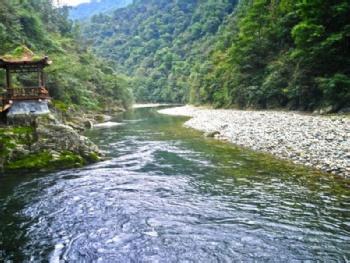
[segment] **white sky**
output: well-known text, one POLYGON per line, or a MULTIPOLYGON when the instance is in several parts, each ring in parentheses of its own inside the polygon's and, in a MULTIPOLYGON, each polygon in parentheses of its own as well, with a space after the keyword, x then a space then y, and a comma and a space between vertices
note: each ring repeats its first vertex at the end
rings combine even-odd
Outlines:
POLYGON ((90 0, 57 0, 59 1, 55 0, 54 1, 54 2, 58 2, 60 6, 61 5, 64 5, 75 6, 82 3, 90 2, 90 0))

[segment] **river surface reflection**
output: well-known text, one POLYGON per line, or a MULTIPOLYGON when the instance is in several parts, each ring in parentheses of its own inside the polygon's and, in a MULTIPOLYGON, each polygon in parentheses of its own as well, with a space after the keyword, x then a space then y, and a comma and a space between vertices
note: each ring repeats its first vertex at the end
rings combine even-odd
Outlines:
POLYGON ((159 115, 155 109, 136 109, 114 119, 124 124, 116 127, 89 131, 88 136, 104 150, 111 159, 88 167, 47 174, 7 175, 0 178, 0 261, 103 262, 210 262, 255 261, 289 262, 302 261, 350 261, 350 181, 297 166, 213 140, 203 138, 200 133, 182 127, 183 118, 159 115))

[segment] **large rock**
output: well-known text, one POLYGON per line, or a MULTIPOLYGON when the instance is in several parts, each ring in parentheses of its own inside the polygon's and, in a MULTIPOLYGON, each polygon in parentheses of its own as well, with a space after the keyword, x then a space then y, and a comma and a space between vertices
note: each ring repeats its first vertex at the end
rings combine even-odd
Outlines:
POLYGON ((220 133, 219 131, 211 131, 213 132, 208 132, 204 133, 204 136, 209 138, 213 138, 221 134, 220 133))
POLYGON ((53 150, 60 152, 65 151, 69 151, 81 155, 85 159, 89 158, 95 154, 100 155, 99 148, 86 137, 81 135, 77 132, 71 127, 57 122, 55 118, 51 115, 45 115, 43 116, 38 116, 36 120, 36 124, 35 135, 37 140, 31 147, 32 151, 38 152, 38 151, 55 149, 53 150))
POLYGON ((27 169, 36 169, 43 170, 59 169, 80 166, 84 164, 95 162, 99 160, 102 155, 97 146, 86 137, 82 136, 70 126, 62 124, 52 114, 48 114, 31 117, 30 126, 10 126, 0 130, 0 170, 27 169))
POLYGON ((325 107, 321 109, 320 108, 320 113, 321 115, 333 113, 334 111, 334 110, 333 106, 329 106, 325 107))

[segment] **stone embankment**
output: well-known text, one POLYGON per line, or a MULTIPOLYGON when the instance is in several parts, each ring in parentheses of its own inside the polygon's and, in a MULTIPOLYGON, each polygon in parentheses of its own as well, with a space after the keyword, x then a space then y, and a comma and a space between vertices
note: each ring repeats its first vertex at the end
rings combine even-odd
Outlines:
POLYGON ((314 116, 295 112, 265 111, 219 110, 192 107, 191 106, 185 106, 161 110, 159 112, 163 114, 193 117, 185 123, 185 126, 205 132, 207 136, 211 136, 222 140, 226 140, 234 144, 255 150, 270 153, 280 158, 291 160, 295 163, 304 165, 328 172, 346 177, 350 177, 350 118, 345 116, 314 116))

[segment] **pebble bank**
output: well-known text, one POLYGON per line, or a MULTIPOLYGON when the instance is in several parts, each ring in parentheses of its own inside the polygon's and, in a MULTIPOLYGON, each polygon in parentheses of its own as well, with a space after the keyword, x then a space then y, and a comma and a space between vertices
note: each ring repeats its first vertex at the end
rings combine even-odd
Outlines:
POLYGON ((291 160, 295 163, 304 165, 335 174, 350 178, 350 118, 345 116, 316 116, 294 112, 272 111, 256 111, 212 109, 201 108, 190 106, 185 106, 160 110, 159 112, 163 114, 193 117, 183 125, 187 127, 196 129, 205 132, 208 136, 212 136, 221 140, 226 140, 234 144, 252 149, 257 151, 268 152, 280 158, 291 160))

